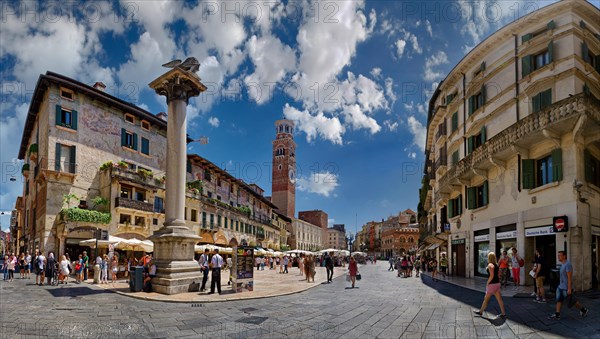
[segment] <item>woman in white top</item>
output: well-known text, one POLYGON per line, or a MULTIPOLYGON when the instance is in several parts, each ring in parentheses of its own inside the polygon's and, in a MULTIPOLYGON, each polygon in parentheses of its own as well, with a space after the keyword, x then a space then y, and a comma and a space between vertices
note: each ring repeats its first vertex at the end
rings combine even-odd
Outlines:
POLYGON ((59 269, 59 282, 67 284, 68 282, 69 268, 70 264, 68 260, 66 259, 65 255, 60 256, 59 269))

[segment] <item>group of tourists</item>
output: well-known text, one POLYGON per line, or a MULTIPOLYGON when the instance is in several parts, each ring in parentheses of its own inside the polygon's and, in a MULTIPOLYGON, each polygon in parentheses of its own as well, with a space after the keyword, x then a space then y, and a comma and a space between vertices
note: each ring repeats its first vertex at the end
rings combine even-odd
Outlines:
MULTIPOLYGON (((561 264, 559 272, 560 281, 556 291, 556 312, 548 317, 549 320, 560 320, 563 303, 567 303, 568 308, 575 307, 579 312, 581 317, 585 317, 588 313, 588 309, 581 305, 573 293, 572 283, 573 267, 568 259, 565 251, 558 251, 558 259, 561 264)), ((486 293, 481 308, 472 312, 482 317, 492 296, 495 297, 500 307, 501 313, 498 317, 505 319, 506 317, 505 307, 501 295, 502 278, 506 279, 506 272, 502 277, 501 269, 498 261, 494 252, 488 252, 488 264, 486 268, 488 275, 488 279, 486 283, 486 293)), ((545 303, 543 284, 545 275, 543 272, 547 271, 541 250, 537 250, 534 264, 534 268, 529 273, 536 281, 535 285, 537 289, 536 294, 536 302, 545 303)), ((518 265, 518 269, 512 273, 518 278, 520 267, 524 266, 523 259, 518 256, 516 249, 512 249, 513 253, 512 259, 517 260, 514 265, 518 265)), ((503 251, 503 256, 506 256, 507 251, 503 251)), ((516 280, 514 285, 518 286, 518 280, 516 280)))
POLYGON ((31 271, 31 262, 32 258, 29 252, 22 253, 17 257, 14 252, 9 255, 5 255, 1 268, 3 275, 3 280, 6 281, 12 282, 14 278, 15 270, 20 274, 20 279, 30 279, 31 271))

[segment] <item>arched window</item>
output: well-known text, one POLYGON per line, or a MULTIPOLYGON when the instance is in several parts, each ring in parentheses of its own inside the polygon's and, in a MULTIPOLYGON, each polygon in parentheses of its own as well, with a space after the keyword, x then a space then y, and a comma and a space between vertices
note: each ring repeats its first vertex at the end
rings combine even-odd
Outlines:
POLYGON ((405 243, 406 241, 407 240, 403 237, 400 237, 400 243, 405 243))

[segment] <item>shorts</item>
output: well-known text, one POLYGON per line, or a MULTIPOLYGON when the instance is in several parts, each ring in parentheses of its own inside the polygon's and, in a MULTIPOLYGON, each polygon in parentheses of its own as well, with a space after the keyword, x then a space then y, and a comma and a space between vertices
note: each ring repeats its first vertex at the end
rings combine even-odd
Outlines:
POLYGON ((446 271, 447 267, 443 266, 440 266, 440 272, 445 273, 446 273, 446 271))
POLYGON ((539 288, 543 288, 544 278, 546 277, 542 276, 539 276, 535 279, 536 283, 536 287, 539 288))
POLYGON ((501 284, 499 283, 495 283, 491 284, 488 284, 486 287, 486 294, 494 294, 499 291, 500 291, 501 287, 501 284))
POLYGON ((568 308, 572 308, 577 302, 578 301, 576 297, 575 297, 573 293, 569 296, 566 289, 557 288, 556 293, 556 303, 566 301, 567 306, 568 308))

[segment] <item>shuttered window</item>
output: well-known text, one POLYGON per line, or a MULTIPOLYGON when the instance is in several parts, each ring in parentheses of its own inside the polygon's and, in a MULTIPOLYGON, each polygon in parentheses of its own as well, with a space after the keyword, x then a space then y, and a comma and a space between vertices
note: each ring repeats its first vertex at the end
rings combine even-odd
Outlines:
POLYGON ((450 199, 448 202, 448 209, 447 207, 448 213, 448 218, 452 218, 456 216, 458 216, 462 214, 462 195, 459 195, 458 197, 454 199, 450 199))
POLYGON ((457 130, 458 128, 458 112, 456 112, 452 115, 451 122, 451 133, 457 130))
POLYGON ((130 132, 123 128, 122 127, 121 140, 121 146, 127 147, 132 149, 134 150, 138 150, 138 136, 136 133, 130 132))
POLYGON ((528 75, 532 72, 545 66, 553 62, 553 41, 550 41, 546 49, 542 51, 535 54, 524 56, 522 59, 522 76, 524 77, 528 75))
POLYGON ((467 155, 471 153, 478 147, 482 145, 486 142, 486 128, 484 125, 481 129, 479 134, 472 136, 467 139, 467 155))
POLYGON ((56 105, 55 110, 56 110, 55 119, 55 125, 77 130, 78 114, 77 110, 69 110, 63 109, 60 105, 56 105))
POLYGON ((600 160, 596 159, 588 150, 584 150, 584 156, 585 178, 586 182, 590 183, 600 188, 600 160))
POLYGON ((551 105, 552 103, 552 93, 551 89, 548 89, 533 96, 532 101, 532 113, 536 113, 551 105))
POLYGON ((537 159, 522 159, 522 185, 524 189, 531 189, 545 185, 549 183, 561 181, 563 179, 562 150, 559 148, 553 150, 550 155, 537 159))
POLYGON ((486 86, 482 84, 480 91, 469 98, 469 116, 473 114, 474 112, 486 104, 486 86))
POLYGON ((143 137, 141 139, 141 152, 144 154, 149 155, 149 140, 143 137))
POLYGON ((459 159, 459 155, 458 150, 454 152, 453 151, 452 158, 452 165, 456 165, 458 163, 459 159))
POLYGON ((488 205, 488 201, 489 191, 488 181, 486 180, 482 185, 474 187, 467 187, 467 209, 475 209, 483 207, 488 205))

